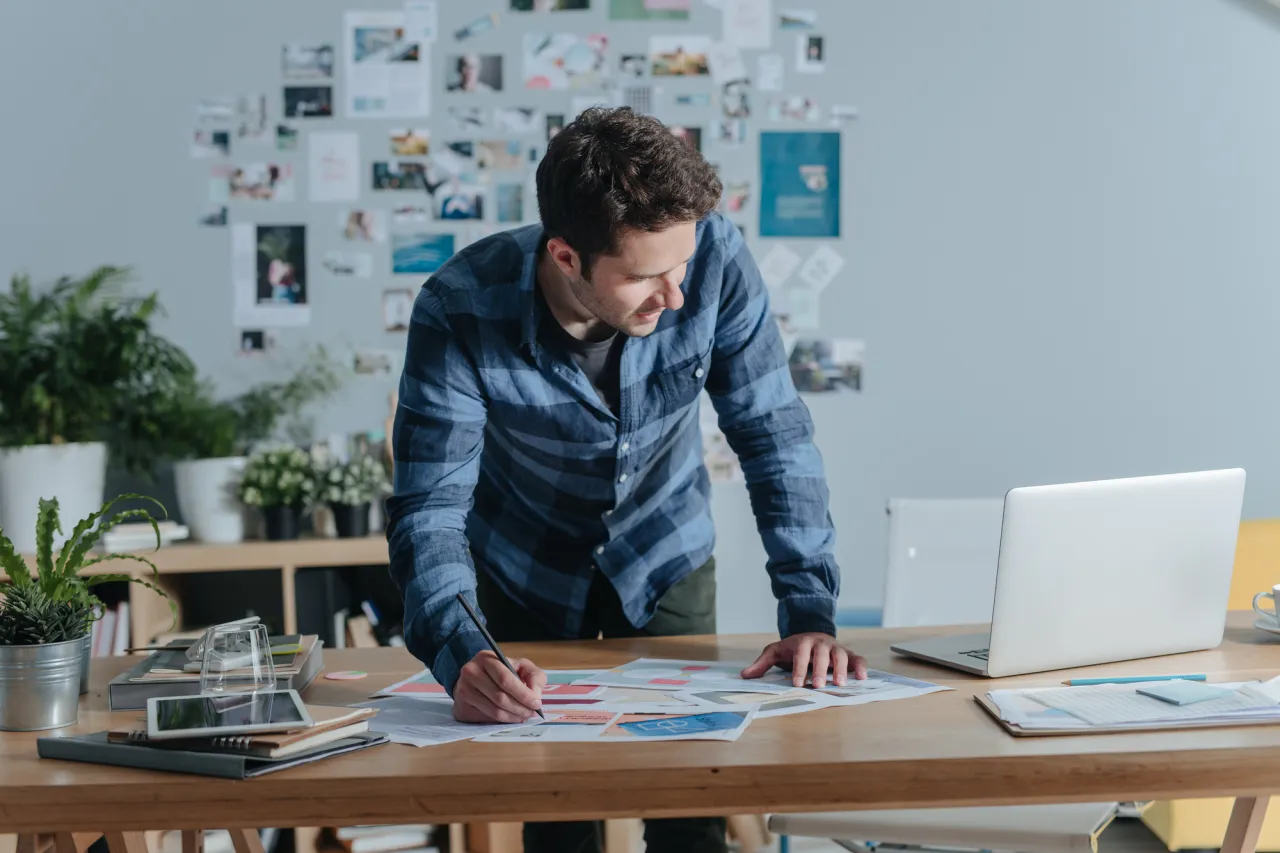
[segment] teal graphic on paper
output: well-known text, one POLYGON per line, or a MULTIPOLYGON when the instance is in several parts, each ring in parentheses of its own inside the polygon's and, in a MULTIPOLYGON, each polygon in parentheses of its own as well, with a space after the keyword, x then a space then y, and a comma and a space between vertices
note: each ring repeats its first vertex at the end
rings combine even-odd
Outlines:
POLYGON ((804 237, 832 238, 840 236, 840 132, 762 132, 760 138, 761 185, 760 237, 804 237))

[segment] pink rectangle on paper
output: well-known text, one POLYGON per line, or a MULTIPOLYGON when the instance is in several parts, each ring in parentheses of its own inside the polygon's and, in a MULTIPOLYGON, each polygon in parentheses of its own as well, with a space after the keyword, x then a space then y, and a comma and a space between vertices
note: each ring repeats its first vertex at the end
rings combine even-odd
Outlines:
POLYGON ((577 684, 551 684, 543 688, 543 696, 587 696, 599 689, 597 685, 577 684))
POLYGON ((394 694, 416 694, 439 695, 447 695, 443 685, 432 683, 411 682, 406 684, 401 685, 390 692, 394 694))
POLYGON ((653 678, 648 682, 651 684, 658 684, 682 686, 688 684, 688 679, 653 678))

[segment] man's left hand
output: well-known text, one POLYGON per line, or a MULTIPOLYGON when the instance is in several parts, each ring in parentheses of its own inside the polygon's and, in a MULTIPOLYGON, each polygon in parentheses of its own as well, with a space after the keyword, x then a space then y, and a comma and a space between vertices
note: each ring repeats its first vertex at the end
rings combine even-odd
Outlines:
POLYGON ((848 674, 859 680, 866 678, 866 661, 838 643, 834 637, 823 633, 800 633, 769 645, 754 662, 742 671, 742 677, 748 679, 761 677, 774 665, 791 669, 794 687, 803 687, 812 664, 812 687, 818 690, 826 685, 828 668, 835 686, 845 686, 848 674))

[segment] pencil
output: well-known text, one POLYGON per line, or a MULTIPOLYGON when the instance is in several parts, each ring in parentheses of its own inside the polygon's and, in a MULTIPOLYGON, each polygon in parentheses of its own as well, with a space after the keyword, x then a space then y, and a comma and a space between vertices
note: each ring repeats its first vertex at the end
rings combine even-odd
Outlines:
MULTIPOLYGON (((519 678, 517 671, 503 653, 484 625, 479 616, 471 606, 462 593, 457 593, 456 597, 465 609, 471 619, 479 630, 492 651, 511 672, 519 678)), ((545 720, 545 715, 541 709, 535 709, 539 717, 545 720)))

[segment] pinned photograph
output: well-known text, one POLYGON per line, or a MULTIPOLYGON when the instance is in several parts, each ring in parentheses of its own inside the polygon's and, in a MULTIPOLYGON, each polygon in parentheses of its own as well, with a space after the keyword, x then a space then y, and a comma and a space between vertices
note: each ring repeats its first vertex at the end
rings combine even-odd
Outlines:
POLYGON ((750 81, 746 79, 734 79, 723 84, 721 104, 723 116, 729 119, 743 119, 751 117, 749 89, 750 81))
POLYGON ((723 212, 734 214, 744 212, 750 200, 750 184, 747 180, 740 182, 729 182, 725 183, 722 196, 721 207, 723 212))
POLYGON ((333 115, 332 86, 285 86, 284 91, 284 113, 287 118, 329 117, 333 115))
POLYGON ((518 169, 522 167, 523 145, 517 140, 482 140, 477 144, 476 160, 478 168, 503 171, 518 169))
POLYGON ((683 141, 696 151, 701 152, 702 134, 701 128, 685 126, 673 125, 667 127, 670 133, 683 141))
POLYGON ((298 129, 287 125, 280 124, 276 126, 276 144, 277 150, 288 151, 296 150, 298 146, 299 134, 298 129))
POLYGON ((241 167, 232 167, 227 179, 228 195, 230 199, 275 201, 284 202, 293 201, 295 197, 295 188, 291 164, 254 163, 241 167))
POLYGON ((397 231, 392 238, 392 273, 397 274, 426 274, 435 273, 455 252, 455 239, 453 234, 433 233, 422 230, 414 225, 406 225, 403 233, 397 231))
POLYGON ((436 153, 432 157, 431 162, 434 169, 444 174, 454 176, 473 172, 478 168, 474 144, 470 141, 453 141, 437 147, 436 153))
POLYGON ((676 95, 674 100, 677 106, 700 107, 706 107, 710 106, 710 95, 706 93, 686 93, 676 95))
POLYGON ((408 289, 388 289, 383 291, 382 298, 382 309, 384 330, 388 332, 404 332, 408 330, 411 319, 414 299, 414 292, 408 289))
POLYGON ((266 135, 268 126, 267 115, 267 96, 263 94, 240 96, 236 102, 236 128, 238 137, 246 139, 260 139, 266 135))
POLYGON ((769 100, 769 119, 775 121, 786 120, 812 122, 820 121, 821 115, 820 108, 815 100, 806 96, 793 95, 782 98, 769 100))
POLYGON ((342 236, 346 240, 354 242, 377 243, 382 243, 386 241, 386 212, 363 209, 353 209, 341 215, 342 236))
POLYGON ((191 158, 203 158, 224 157, 229 154, 230 140, 230 132, 225 130, 216 130, 212 131, 195 131, 191 148, 191 158))
POLYGON ((479 185, 457 179, 453 179, 439 188, 434 195, 436 201, 435 214, 439 220, 483 220, 483 190, 479 185))
POLYGON ((477 35, 492 29, 498 24, 498 15, 495 13, 490 13, 473 20, 467 24, 455 31, 454 36, 456 41, 463 41, 477 35))
POLYGON ((394 350, 372 349, 361 349, 353 352, 353 372, 362 375, 368 375, 387 376, 391 375, 397 362, 397 354, 394 350))
POLYGON ((610 20, 688 20, 692 0, 607 0, 610 20))
POLYGON ((420 58, 420 45, 418 41, 409 39, 403 26, 381 25, 357 25, 352 28, 353 48, 352 58, 355 63, 385 63, 418 62, 420 58))
POLYGON ((390 154, 397 156, 425 156, 429 154, 429 131, 425 128, 403 128, 390 131, 390 154))
POLYGON ((607 74, 605 53, 608 45, 608 37, 603 35, 581 35, 566 33, 525 33, 523 44, 523 78, 525 88, 544 90, 596 89, 604 85, 607 74))
POLYGON ((819 35, 799 35, 797 39, 797 61, 796 68, 797 72, 814 74, 823 72, 825 67, 824 38, 819 35))
POLYGON ((745 143, 746 135, 745 122, 740 119, 725 119, 712 122, 712 132, 717 143, 723 145, 731 147, 738 147, 745 143))
POLYGON ((455 132, 466 133, 487 128, 486 111, 481 107, 470 107, 450 106, 447 111, 451 127, 455 132))
POLYGON ((259 305, 270 304, 305 305, 308 301, 306 266, 305 225, 258 225, 257 230, 257 283, 256 300, 259 305))
POLYGON ((374 161, 372 165, 372 188, 376 190, 428 190, 426 171, 426 163, 404 162, 374 161))
POLYGON ((547 114, 545 127, 546 141, 548 142, 566 126, 565 114, 547 114))
POLYGON ((779 14, 779 28, 785 30, 810 30, 817 26, 817 11, 810 9, 782 9, 779 14))
POLYGON ((543 12, 588 10, 591 5, 590 0, 510 0, 510 10, 521 12, 543 12))
POLYGON ((496 208, 497 221, 501 223, 517 223, 523 221, 523 209, 524 185, 517 183, 507 183, 497 185, 496 208))
POLYGON ((623 77, 629 77, 640 78, 646 76, 648 65, 648 57, 642 54, 625 54, 620 57, 619 64, 619 71, 623 77))
POLYGON ((799 338, 795 343, 789 358, 790 373, 797 390, 803 393, 818 393, 838 391, 861 391, 865 341, 849 339, 825 339, 799 338))
POLYGON ((544 123, 544 117, 541 111, 532 107, 500 107, 494 109, 494 119, 495 129, 500 132, 516 135, 532 135, 537 133, 544 123))
POLYGON ((203 122, 231 122, 236 116, 236 99, 232 97, 210 97, 197 100, 196 112, 197 119, 203 122))
POLYGON ((333 74, 335 55, 334 47, 330 44, 313 45, 285 44, 282 51, 282 68, 284 78, 288 80, 307 80, 331 78, 333 74))
POLYGON ((364 253, 337 251, 330 250, 326 252, 322 260, 321 264, 327 272, 336 277, 350 277, 368 279, 372 277, 373 264, 372 256, 364 253))
POLYGON ((247 330, 240 330, 238 353, 245 355, 260 355, 275 349, 276 343, 275 335, 265 330, 247 330))
POLYGON ((446 64, 446 91, 460 93, 495 92, 503 90, 503 56, 499 54, 479 54, 470 53, 449 57, 446 64))
POLYGON ((228 208, 223 205, 213 205, 204 212, 200 217, 198 221, 200 226, 213 227, 223 227, 227 225, 228 221, 228 208))
POLYGON ((711 38, 704 36, 652 36, 649 42, 649 52, 651 64, 651 73, 655 76, 705 76, 710 74, 708 55, 711 48, 711 38))

